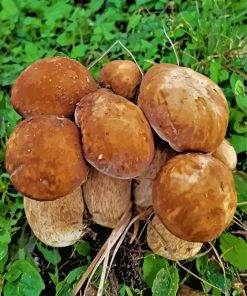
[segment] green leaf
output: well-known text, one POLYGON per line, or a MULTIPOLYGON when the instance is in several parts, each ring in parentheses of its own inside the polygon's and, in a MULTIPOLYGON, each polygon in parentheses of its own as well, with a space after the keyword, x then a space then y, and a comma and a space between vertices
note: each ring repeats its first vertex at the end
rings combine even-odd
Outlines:
POLYGON ((87 46, 83 44, 82 44, 75 46, 72 50, 71 54, 71 58, 75 58, 82 57, 85 55, 85 52, 87 48, 87 46))
POLYGON ((6 281, 7 281, 4 287, 4 296, 12 296, 14 295, 19 296, 38 296, 44 288, 44 284, 42 279, 35 267, 31 265, 28 261, 24 260, 16 260, 9 265, 8 270, 5 277, 6 281))
POLYGON ((50 263, 54 265, 56 265, 61 261, 61 257, 59 253, 58 249, 54 248, 51 250, 50 250, 43 246, 41 242, 37 242, 37 244, 36 244, 39 250, 43 255, 46 260, 50 263))
POLYGON ((65 279, 57 284, 56 289, 56 296, 71 296, 72 291, 75 284, 82 274, 86 271, 87 267, 88 266, 83 266, 81 267, 75 268, 75 269, 71 271, 65 279))
POLYGON ((57 43, 62 46, 64 46, 71 45, 74 41, 74 37, 72 33, 70 32, 63 32, 63 33, 59 35, 57 39, 57 43))
POLYGON ((146 253, 144 257, 143 268, 142 266, 143 274, 143 278, 144 280, 151 289, 155 278, 157 273, 162 269, 160 268, 165 268, 169 267, 169 263, 168 262, 165 258, 158 256, 156 256, 150 253, 146 253))
POLYGON ((174 266, 173 266, 167 269, 163 268, 157 273, 153 283, 152 290, 153 296, 164 296, 162 295, 171 296, 175 296, 177 295, 179 279, 178 271, 176 267, 174 266))
POLYGON ((56 1, 58 2, 53 4, 53 5, 49 7, 50 6, 45 7, 44 11, 44 15, 45 19, 49 20, 53 19, 52 20, 64 18, 68 16, 73 8, 72 6, 65 3, 63 2, 65 1, 56 1))
POLYGON ((3 229, 0 228, 0 242, 2 243, 9 244, 11 240, 11 236, 9 232, 7 230, 3 229))
POLYGON ((80 255, 85 257, 89 255, 90 253, 90 245, 88 244, 89 243, 83 240, 82 240, 80 241, 77 243, 76 242, 75 248, 76 250, 80 255))
POLYGON ((201 257, 197 257, 196 260, 196 267, 198 272, 202 275, 204 274, 207 268, 208 264, 208 257, 209 256, 205 255, 201 257))
POLYGON ((125 295, 130 296, 134 296, 130 288, 125 284, 123 284, 119 290, 119 295, 122 296, 127 296, 125 295))
POLYGON ((0 260, 2 260, 8 253, 8 244, 0 242, 0 260))
POLYGON ((228 291, 230 291, 231 287, 231 280, 228 278, 225 279, 223 275, 219 265, 214 261, 210 261, 208 265, 208 267, 205 274, 207 281, 212 284, 219 288, 223 291, 225 291, 225 287, 228 291), (226 285, 226 287, 224 286, 226 285))
MULTIPOLYGON (((247 202, 247 174, 243 172, 236 171, 233 175, 234 177, 235 185, 237 193, 238 199, 238 203, 247 202)), ((238 208, 240 208, 242 211, 247 212, 247 204, 243 205, 239 205, 238 208)))
POLYGON ((241 237, 237 237, 229 233, 225 233, 227 234, 222 234, 220 238, 220 248, 223 254, 223 258, 234 266, 242 270, 246 270, 247 268, 247 244, 241 237))
POLYGON ((232 135, 229 139, 229 140, 233 146, 236 152, 237 153, 246 152, 247 150, 247 137, 242 136, 238 135, 232 135))
POLYGON ((218 79, 220 70, 220 64, 218 62, 214 61, 213 60, 210 64, 210 77, 216 84, 218 83, 218 79))

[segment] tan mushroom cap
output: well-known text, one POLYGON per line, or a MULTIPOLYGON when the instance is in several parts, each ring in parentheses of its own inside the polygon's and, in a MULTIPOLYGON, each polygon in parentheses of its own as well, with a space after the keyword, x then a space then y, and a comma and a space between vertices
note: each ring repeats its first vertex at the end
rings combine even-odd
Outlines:
POLYGON ((135 199, 134 200, 135 204, 138 209, 142 210, 149 207, 150 206, 152 206, 152 191, 153 181, 155 178, 161 167, 170 159, 175 156, 175 151, 171 149, 165 148, 166 149, 158 148, 157 148, 155 152, 154 158, 149 166, 144 172, 144 173, 139 176, 135 178, 133 193, 135 199))
POLYGON ((64 247, 72 245, 82 237, 85 227, 83 223, 84 202, 83 201, 81 188, 79 187, 71 193, 59 199, 51 201, 38 201, 25 197, 24 198, 24 209, 29 225, 37 238, 47 245, 54 247, 64 247))
POLYGON ((149 223, 147 230, 147 243, 151 250, 156 254, 164 257, 170 260, 184 260, 194 256, 202 247, 202 243, 185 241, 175 236, 164 226, 156 215, 152 218, 151 226, 149 223))
POLYGON ((26 117, 43 114, 70 117, 74 111, 76 103, 85 95, 97 89, 96 83, 95 82, 87 68, 82 65, 78 62, 64 57, 51 57, 36 61, 32 64, 24 71, 21 74, 14 83, 11 94, 11 102, 16 111, 26 118, 26 117))
POLYGON ((223 93, 217 85, 207 77, 188 68, 169 64, 156 64, 146 74, 141 84, 140 93, 138 100, 138 104, 145 114, 153 128, 162 139, 168 142, 173 149, 180 152, 185 151, 192 151, 211 152, 215 150, 223 140, 226 133, 228 122, 228 105, 223 93))
POLYGON ((213 156, 221 161, 232 170, 233 170, 236 168, 237 162, 237 155, 232 145, 225 139, 223 141, 213 153, 213 156))
POLYGON ((108 175, 125 179, 134 177, 139 175, 148 167, 152 160, 154 155, 154 146, 152 132, 150 127, 142 111, 134 104, 123 97, 115 95, 104 89, 101 89, 96 92, 90 94, 84 97, 77 106, 75 113, 75 119, 77 124, 81 127, 83 150, 85 158, 98 170, 108 175))
POLYGON ((108 63, 104 66, 100 72, 99 78, 99 82, 101 86, 112 89, 112 91, 116 94, 124 97, 130 99, 134 98, 138 87, 140 85, 142 78, 140 71, 137 65, 133 61, 127 60, 113 60, 108 63))
POLYGON ((90 168, 87 181, 83 186, 83 193, 86 205, 89 211, 92 216, 94 222, 100 225, 105 227, 114 228, 121 218, 125 212, 130 210, 131 206, 131 180, 123 180, 114 178, 103 174, 99 172, 94 168, 90 168))
POLYGON ((53 200, 57 198, 62 197, 70 193, 87 180, 87 168, 84 160, 82 154, 79 131, 74 123, 68 119, 51 116, 35 116, 37 117, 27 119, 21 122, 15 129, 9 139, 7 144, 6 159, 6 168, 16 189, 25 196, 38 200, 53 200))
POLYGON ((236 207, 237 200, 236 195, 233 177, 229 168, 225 166, 222 162, 211 156, 197 153, 191 154, 184 154, 176 156, 167 162, 158 174, 153 185, 153 206, 156 213, 166 228, 176 236, 184 240, 196 242, 205 242, 210 241, 218 237, 229 224, 233 217, 236 207))

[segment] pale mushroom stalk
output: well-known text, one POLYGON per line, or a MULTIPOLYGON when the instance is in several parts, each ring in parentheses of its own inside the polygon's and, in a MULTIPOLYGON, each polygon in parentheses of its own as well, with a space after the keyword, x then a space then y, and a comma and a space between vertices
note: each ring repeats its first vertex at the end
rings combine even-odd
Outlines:
POLYGON ((126 211, 130 211, 131 205, 131 180, 123 180, 111 177, 103 174, 91 167, 89 171, 87 182, 83 186, 83 193, 85 202, 94 222, 105 227, 114 228, 123 215, 126 211))
POLYGON ((54 247, 65 247, 73 244, 82 238, 86 228, 83 222, 84 204, 81 187, 79 187, 71 193, 58 199, 50 201, 39 201, 24 197, 24 208, 28 223, 36 237, 46 245, 54 247))
POLYGON ((137 212, 141 211, 141 210, 149 207, 152 206, 152 187, 153 181, 155 178, 161 167, 171 158, 176 155, 176 152, 171 149, 165 148, 167 149, 157 148, 155 152, 155 155, 151 163, 144 173, 134 179, 134 188, 133 192, 134 196, 134 202, 136 206, 137 212))

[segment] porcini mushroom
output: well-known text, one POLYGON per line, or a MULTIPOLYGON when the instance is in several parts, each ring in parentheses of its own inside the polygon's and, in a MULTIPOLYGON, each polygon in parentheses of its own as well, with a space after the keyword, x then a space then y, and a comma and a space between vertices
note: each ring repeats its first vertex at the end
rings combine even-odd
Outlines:
POLYGON ((150 127, 142 111, 134 104, 123 97, 115 95, 104 89, 99 90, 84 97, 76 107, 75 116, 76 123, 81 127, 83 152, 86 159, 90 164, 103 173, 114 177, 125 178, 125 179, 137 176, 144 172, 151 162, 154 155, 154 146, 152 132, 150 127))
POLYGON ((65 57, 51 57, 36 61, 32 64, 24 71, 21 74, 14 83, 11 94, 11 103, 16 111, 26 118, 35 115, 53 115, 70 117, 74 111, 74 108, 77 102, 85 95, 97 89, 96 83, 87 68, 76 61, 65 57))
POLYGON ((59 199, 51 201, 38 201, 25 197, 24 198, 24 209, 29 224, 36 237, 48 246, 57 247, 65 247, 73 244, 81 238, 85 229, 83 222, 84 203, 83 201, 81 187, 79 187, 71 193, 59 199))
POLYGON ((237 199, 235 189, 233 177, 230 169, 217 159, 209 155, 196 153, 177 155, 164 165, 158 174, 153 184, 153 206, 156 213, 161 221, 170 232, 181 239, 194 242, 205 242, 210 241, 218 237, 231 221, 235 212, 237 199))
POLYGON ((21 122, 15 129, 8 140, 6 154, 6 168, 16 189, 25 196, 39 200, 52 200, 69 194, 79 186, 86 181, 87 173, 87 168, 82 155, 79 131, 74 123, 68 119, 54 116, 34 116, 36 117, 27 119, 21 122))
POLYGON ((151 250, 156 254, 164 257, 170 260, 184 260, 194 256, 202 247, 202 243, 185 241, 176 237, 164 226, 156 215, 155 215, 152 220, 151 224, 148 225, 147 232, 147 243, 151 250))
POLYGON ((236 168, 237 162, 237 155, 232 145, 225 139, 223 141, 213 153, 213 156, 221 161, 232 170, 233 170, 236 168))
POLYGON ((105 227, 114 228, 121 218, 126 211, 130 211, 131 205, 131 180, 123 180, 114 178, 103 174, 99 172, 95 169, 91 167, 89 171, 87 182, 83 186, 83 193, 86 205, 89 211, 92 216, 94 222, 105 227))
POLYGON ((167 141, 172 148, 179 152, 190 151, 213 152, 220 144, 223 140, 226 133, 228 122, 228 105, 223 93, 217 85, 207 77, 188 68, 169 64, 156 64, 143 77, 138 98, 138 104, 145 114, 152 127, 163 140, 167 141))
POLYGON ((175 151, 172 151, 172 149, 168 149, 157 148, 153 159, 151 163, 144 173, 134 179, 134 187, 133 191, 134 197, 134 202, 137 208, 139 209, 143 209, 147 208, 152 205, 152 189, 153 181, 161 167, 172 157, 175 156, 175 151))
POLYGON ((131 100, 135 96, 137 89, 141 82, 142 77, 139 69, 137 65, 133 61, 127 60, 113 60, 108 63, 104 66, 100 72, 99 79, 99 83, 102 87, 109 88, 116 94, 124 97, 131 100))

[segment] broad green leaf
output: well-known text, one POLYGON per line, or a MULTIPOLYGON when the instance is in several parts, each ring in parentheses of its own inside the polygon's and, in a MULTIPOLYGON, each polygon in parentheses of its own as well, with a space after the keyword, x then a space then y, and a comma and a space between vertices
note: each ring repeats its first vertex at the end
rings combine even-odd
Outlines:
POLYGON ((196 260, 196 267, 198 272, 202 275, 204 274, 207 268, 208 264, 208 257, 209 256, 205 255, 201 257, 197 257, 196 260))
POLYGON ((165 269, 170 266, 169 265, 168 261, 165 258, 151 254, 152 253, 146 253, 144 257, 143 268, 142 266, 143 274, 143 278, 144 280, 150 288, 152 287, 154 279, 155 279, 156 275, 161 269, 161 268, 165 268, 165 269))
POLYGON ((2 243, 9 244, 11 240, 11 236, 9 232, 7 230, 1 229, 0 230, 0 242, 2 243))
POLYGON ((43 255, 46 260, 50 263, 54 265, 56 265, 61 261, 61 257, 59 253, 58 249, 54 248, 51 249, 53 250, 50 250, 43 246, 41 242, 37 242, 37 244, 36 244, 39 250, 43 255))
POLYGON ((212 61, 210 65, 210 78, 216 83, 218 83, 219 77, 220 68, 220 64, 218 62, 214 61, 212 61))
POLYGON ((67 17, 73 8, 72 6, 65 3, 63 2, 65 1, 58 1, 51 6, 47 6, 44 11, 44 16, 47 20, 54 19, 52 20, 59 19, 67 17))
POLYGON ((56 289, 56 296, 71 296, 71 293, 75 284, 78 279, 79 281, 80 276, 86 271, 87 267, 88 266, 83 266, 81 267, 75 268, 75 269, 71 271, 65 279, 57 284, 56 289))
POLYGON ((12 296, 14 295, 19 296, 38 296, 44 288, 44 284, 42 279, 35 267, 31 265, 28 261, 24 260, 16 260, 9 265, 8 270, 5 277, 6 279, 6 283, 4 287, 4 296, 12 296))
POLYGON ((78 253, 82 256, 86 256, 85 257, 89 255, 90 251, 90 245, 88 244, 89 243, 83 240, 79 241, 77 244, 76 242, 75 248, 78 253))
POLYGON ((71 58, 73 58, 84 57, 86 49, 87 49, 87 46, 83 44, 82 44, 75 46, 72 50, 71 54, 71 58))
POLYGON ((237 153, 246 152, 247 150, 247 137, 238 135, 232 135, 229 139, 234 148, 236 152, 237 153))
POLYGON ((228 278, 227 277, 225 282, 225 280, 222 272, 219 265, 214 261, 210 261, 208 265, 207 269, 205 273, 206 278, 208 282, 214 285, 219 288, 223 291, 227 288, 228 291, 230 291, 231 287, 231 280, 228 278))
POLYGON ((178 271, 176 267, 173 266, 168 268, 167 269, 163 268, 158 272, 155 278, 153 283, 152 290, 153 296, 164 296, 162 295, 171 296, 175 296, 177 295, 179 279, 178 271))
MULTIPOLYGON (((234 177, 235 185, 237 193, 238 199, 238 203, 247 202, 247 174, 243 172, 236 171, 233 175, 234 177)), ((247 204, 243 205, 239 205, 238 208, 240 208, 242 211, 247 212, 247 204)))
POLYGON ((8 245, 9 244, 0 242, 0 260, 1 260, 7 255, 8 251, 8 245))
POLYGON ((220 238, 220 248, 223 254, 223 258, 234 266, 242 270, 247 270, 247 244, 241 237, 237 237, 229 233, 225 233, 227 234, 222 234, 220 238))

